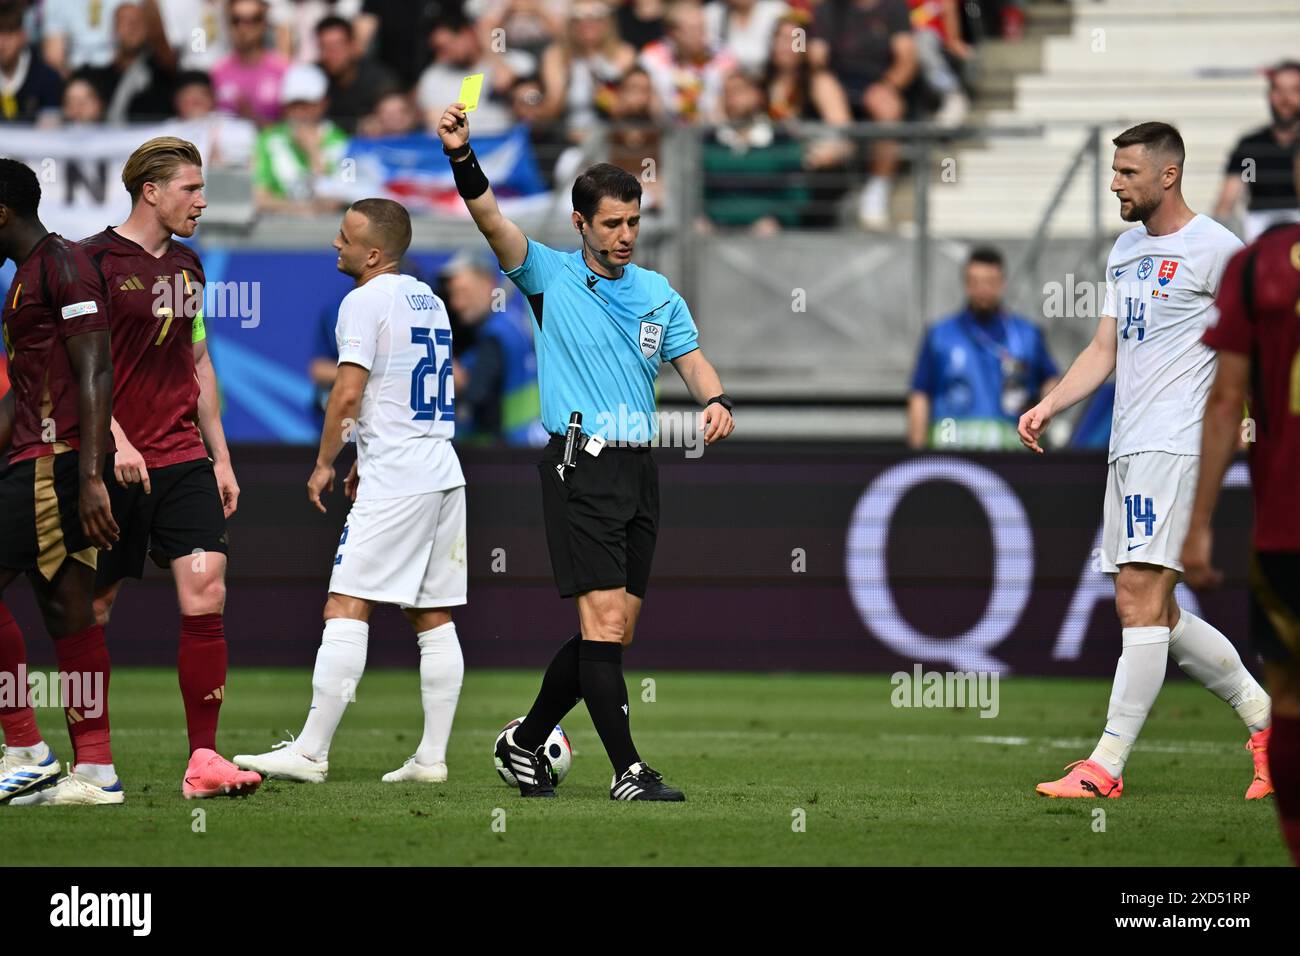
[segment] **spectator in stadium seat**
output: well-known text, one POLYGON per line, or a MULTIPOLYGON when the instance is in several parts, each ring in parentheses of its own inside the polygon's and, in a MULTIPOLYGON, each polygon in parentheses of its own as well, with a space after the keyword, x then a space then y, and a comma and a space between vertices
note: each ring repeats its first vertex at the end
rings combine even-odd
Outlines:
POLYGON ((178 57, 178 69, 186 71, 208 71, 230 52, 230 47, 225 9, 227 0, 158 0, 165 36, 178 57))
POLYGON ((704 6, 707 31, 710 43, 716 48, 725 50, 731 54, 741 68, 753 75, 762 75, 768 64, 773 32, 778 22, 790 11, 784 0, 714 0, 704 6))
POLYGON ((687 0, 678 0, 667 9, 665 37, 648 45, 641 54, 640 63, 648 71, 667 116, 671 119, 685 123, 714 123, 722 118, 721 104, 723 80, 737 66, 735 58, 728 52, 713 48, 708 40, 703 9, 687 0))
MULTIPOLYGON (((788 14, 780 19, 774 27, 764 82, 770 116, 777 121, 795 120, 820 122, 833 126, 847 126, 852 120, 852 115, 844 89, 832 72, 824 67, 815 67, 802 42, 803 18, 797 14, 788 14)), ((851 143, 845 138, 836 136, 825 140, 828 146, 817 151, 818 157, 812 165, 820 167, 844 162, 851 153, 851 143)))
POLYGON ((118 7, 136 0, 47 0, 44 7, 42 50, 44 60, 65 77, 85 67, 102 67, 108 65, 114 54, 114 15, 118 7))
POLYGON ((186 71, 176 78, 174 89, 173 100, 174 115, 180 120, 187 121, 201 120, 215 114, 215 96, 210 77, 202 71, 186 71))
POLYGON ((249 166, 257 133, 256 127, 249 120, 216 111, 214 92, 209 75, 201 71, 185 71, 176 79, 173 97, 174 119, 188 128, 181 133, 181 138, 204 144, 203 153, 205 161, 212 166, 249 166))
POLYGON ((280 88, 289 65, 287 60, 267 44, 268 4, 262 0, 231 0, 228 10, 228 26, 231 38, 232 52, 213 67, 211 75, 215 90, 218 108, 262 125, 278 120, 281 115, 280 88))
POLYGON ((62 121, 66 124, 94 124, 103 122, 104 105, 97 88, 91 80, 82 74, 74 74, 64 86, 62 100, 62 121))
POLYGON ((620 39, 611 8, 600 0, 581 0, 572 7, 563 37, 550 45, 543 54, 540 75, 544 96, 541 114, 547 120, 564 120, 571 139, 578 142, 592 132, 601 119, 608 116, 614 100, 616 86, 625 73, 637 63, 636 49, 620 39))
POLYGON ((913 449, 984 450, 1021 448, 1016 429, 1020 415, 1054 387, 1059 376, 1040 329, 1026 319, 1005 311, 1002 301, 1005 285, 1002 255, 995 249, 984 247, 973 249, 963 270, 967 303, 964 309, 928 329, 919 352, 908 401, 907 442, 913 449))
POLYGON ((964 121, 969 109, 969 101, 956 69, 973 58, 975 50, 962 39, 961 23, 956 0, 908 0, 920 71, 930 87, 942 101, 934 120, 944 126, 958 126, 964 121))
POLYGON ((662 178, 657 174, 662 142, 661 113, 649 75, 641 66, 634 66, 619 82, 611 114, 611 126, 608 136, 608 162, 625 170, 638 178, 642 186, 641 210, 644 215, 656 212, 663 207, 662 178), (646 175, 653 168, 657 175, 646 175))
POLYGON ((466 0, 465 13, 474 21, 480 36, 480 43, 490 50, 495 37, 504 37, 512 49, 524 51, 535 59, 530 72, 539 70, 541 53, 554 41, 564 36, 569 4, 568 0, 466 0))
POLYGON ((307 215, 338 211, 348 203, 322 193, 321 185, 336 172, 345 153, 349 136, 325 117, 327 80, 320 68, 307 64, 295 64, 285 75, 281 94, 285 120, 262 130, 257 139, 253 172, 254 194, 259 211, 307 215))
POLYGON ((423 124, 410 95, 400 90, 390 90, 379 98, 372 113, 362 118, 357 127, 357 135, 371 138, 401 136, 421 131, 423 124))
POLYGON ((640 52, 651 43, 664 37, 666 28, 665 17, 666 5, 664 0, 612 0, 617 6, 617 22, 620 35, 640 52))
POLYGON ((117 7, 114 13, 114 33, 115 45, 113 59, 104 67, 88 67, 81 72, 95 84, 105 105, 104 120, 112 124, 163 119, 171 114, 173 75, 161 67, 150 42, 142 7, 131 2, 117 7))
POLYGON ((44 61, 37 49, 29 44, 21 10, 13 9, 0 12, 0 122, 35 123, 42 125, 56 124, 58 120, 63 83, 57 72, 44 61))
POLYGON ((548 189, 554 188, 557 168, 567 168, 575 163, 569 160, 568 155, 577 152, 579 162, 582 152, 569 142, 563 122, 547 119, 543 114, 544 95, 540 81, 535 77, 524 77, 517 80, 511 90, 510 98, 513 119, 528 126, 530 141, 539 170, 548 189))
POLYGON ((825 67, 814 68, 806 49, 806 34, 801 31, 810 18, 805 12, 791 11, 775 26, 765 80, 769 115, 776 122, 797 121, 821 122, 829 128, 806 145, 803 165, 809 170, 808 183, 810 198, 803 217, 803 225, 813 227, 830 227, 836 222, 836 205, 851 186, 850 167, 855 151, 853 142, 848 136, 836 132, 835 127, 845 127, 853 120, 847 97, 837 78, 825 67))
POLYGON ((467 254, 455 257, 440 273, 453 326, 457 443, 504 443, 517 446, 544 445, 548 437, 541 425, 536 356, 534 350, 530 315, 524 300, 515 290, 504 287, 494 258, 467 254))
POLYGON ((454 18, 434 27, 429 37, 429 42, 434 52, 434 62, 428 66, 420 77, 416 90, 417 104, 424 114, 427 128, 432 131, 448 105, 455 102, 465 75, 484 73, 485 79, 478 107, 473 116, 475 134, 481 136, 505 132, 513 123, 506 97, 518 73, 524 65, 508 54, 497 55, 482 46, 472 24, 463 18, 454 18))
POLYGON ((331 15, 320 21, 315 30, 320 56, 320 66, 329 79, 327 116, 348 133, 354 133, 359 119, 371 113, 379 97, 399 88, 396 76, 384 65, 371 59, 362 59, 355 48, 353 26, 345 19, 331 15))
MULTIPOLYGON (((816 8, 809 50, 815 68, 830 67, 844 87, 855 117, 883 122, 898 122, 906 117, 906 93, 916 78, 918 60, 905 0, 825 0, 816 8)), ((858 220, 865 229, 883 229, 888 227, 891 183, 900 159, 897 142, 876 140, 871 149, 870 174, 859 199, 858 220)))
POLYGON ((703 143, 702 162, 704 173, 704 213, 709 226, 742 227, 757 235, 768 235, 799 224, 809 195, 802 176, 803 145, 778 128, 769 118, 763 83, 741 71, 734 71, 724 80, 723 97, 724 122, 703 143))
POLYGON ((1285 61, 1269 71, 1268 101, 1272 120, 1271 124, 1246 135, 1237 144, 1226 165, 1224 180, 1214 213, 1215 218, 1224 221, 1234 216, 1244 197, 1247 201, 1241 238, 1250 243, 1271 225, 1300 220, 1300 204, 1293 175, 1293 158, 1300 149, 1300 61, 1285 61))
MULTIPOLYGON (((274 30, 276 48, 289 62, 316 63, 322 58, 318 43, 318 24, 330 17, 342 18, 350 26, 361 10, 361 0, 270 0, 269 18, 274 30)), ((365 51, 359 47, 356 52, 358 57, 365 56, 365 51)))
POLYGON ((432 57, 429 39, 431 32, 438 23, 464 19, 461 13, 462 0, 363 0, 362 12, 355 21, 358 49, 381 61, 396 73, 403 88, 409 89, 415 86, 432 57))

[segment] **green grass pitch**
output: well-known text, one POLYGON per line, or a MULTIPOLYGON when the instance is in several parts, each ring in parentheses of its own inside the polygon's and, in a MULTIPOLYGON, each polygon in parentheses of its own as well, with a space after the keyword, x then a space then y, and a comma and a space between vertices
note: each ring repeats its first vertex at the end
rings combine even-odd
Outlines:
MULTIPOLYGON (((469 671, 448 754, 451 780, 444 786, 385 785, 378 778, 413 753, 421 730, 417 674, 412 670, 367 672, 333 745, 330 782, 312 786, 270 781, 250 799, 186 801, 179 795, 185 748, 182 713, 173 670, 121 669, 112 678, 114 744, 128 802, 117 808, 0 808, 0 842, 7 865, 483 865, 510 864, 609 865, 915 865, 1286 865, 1271 799, 1246 804, 1251 764, 1236 715, 1201 688, 1182 681, 1166 685, 1127 771, 1125 797, 1107 801, 1055 801, 1035 796, 1033 785, 1087 754, 1104 718, 1108 681, 1019 678, 1001 682, 1000 715, 986 720, 973 710, 894 709, 887 676, 739 675, 628 671, 634 731, 643 757, 689 796, 687 804, 627 804, 608 800, 610 769, 584 707, 563 722, 576 751, 573 770, 554 801, 521 801, 493 772, 490 747, 501 725, 528 709, 539 675, 529 672, 469 671), (654 703, 641 700, 645 677, 653 678, 654 703), (1105 809, 1104 833, 1092 811, 1105 809)), ((306 671, 242 670, 230 674, 220 743, 225 754, 263 750, 301 725, 311 692, 306 671)), ((60 713, 43 709, 37 718, 62 757, 68 751, 60 713)))

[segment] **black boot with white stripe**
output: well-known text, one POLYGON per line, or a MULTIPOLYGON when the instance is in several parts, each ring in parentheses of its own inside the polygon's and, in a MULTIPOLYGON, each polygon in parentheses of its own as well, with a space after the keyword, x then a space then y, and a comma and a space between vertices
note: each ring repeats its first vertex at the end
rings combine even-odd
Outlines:
POLYGON ((495 754, 501 765, 509 769, 519 788, 521 798, 555 798, 554 779, 551 763, 545 753, 545 744, 533 753, 515 745, 513 741, 513 727, 499 738, 495 754))
POLYGON ((662 775, 643 763, 633 763, 623 774, 612 781, 610 795, 612 800, 635 800, 677 802, 685 801, 685 794, 664 784, 662 775))

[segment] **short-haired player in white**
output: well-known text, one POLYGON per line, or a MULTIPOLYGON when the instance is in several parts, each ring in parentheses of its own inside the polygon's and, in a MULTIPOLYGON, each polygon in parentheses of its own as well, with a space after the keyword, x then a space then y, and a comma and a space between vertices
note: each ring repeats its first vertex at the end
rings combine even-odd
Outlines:
POLYGON ((1215 369, 1215 353, 1201 342, 1227 261, 1242 247, 1238 239, 1215 221, 1188 208, 1181 191, 1185 147, 1178 131, 1165 123, 1143 123, 1116 136, 1111 191, 1117 195, 1123 220, 1142 223, 1119 236, 1106 264, 1106 300, 1095 335, 1055 389, 1019 419, 1019 434, 1024 445, 1041 454, 1038 439, 1053 417, 1094 392, 1115 371, 1116 382, 1103 527, 1101 570, 1114 576, 1123 645, 1114 680, 1104 732, 1090 758, 1070 765, 1064 778, 1039 784, 1036 792, 1051 797, 1119 797, 1123 790, 1122 770, 1164 680, 1168 658, 1235 709, 1248 728, 1255 775, 1245 796, 1251 800, 1272 793, 1265 752, 1270 722, 1270 698, 1247 670, 1233 644, 1216 628, 1176 605, 1175 587, 1184 568, 1179 559, 1195 495, 1203 411, 1215 369))
POLYGON ((382 781, 441 783, 447 779, 446 750, 463 677, 463 660, 450 608, 466 604, 467 579, 464 477, 452 444, 454 417, 450 323, 443 303, 424 282, 399 272, 399 263, 411 240, 410 216, 400 204, 387 199, 363 199, 348 208, 335 241, 339 269, 357 282, 340 306, 336 332, 339 355, 338 377, 330 395, 316 466, 307 484, 309 499, 324 513, 321 495, 334 487, 336 457, 354 430, 359 453, 343 489, 353 502, 335 555, 324 616, 324 633, 314 669, 312 705, 301 734, 264 754, 235 756, 235 764, 273 777, 315 783, 327 779, 330 742, 365 670, 370 612, 377 603, 399 605, 417 633, 424 729, 417 752, 382 781))

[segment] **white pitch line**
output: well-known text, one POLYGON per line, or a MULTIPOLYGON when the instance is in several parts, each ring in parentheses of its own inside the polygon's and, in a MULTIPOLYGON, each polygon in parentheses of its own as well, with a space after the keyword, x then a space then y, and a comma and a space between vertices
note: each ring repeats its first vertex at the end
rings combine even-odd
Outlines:
MULTIPOLYGON (((1095 738, 1039 738, 1015 736, 964 735, 955 737, 948 735, 899 735, 885 734, 881 738, 895 741, 928 742, 957 739, 979 744, 1007 746, 1040 746, 1054 749, 1077 750, 1095 745, 1095 738)), ((1133 749, 1146 752, 1174 754, 1221 754, 1235 752, 1236 745, 1215 741, 1187 740, 1176 742, 1150 741, 1137 743, 1133 749)))

